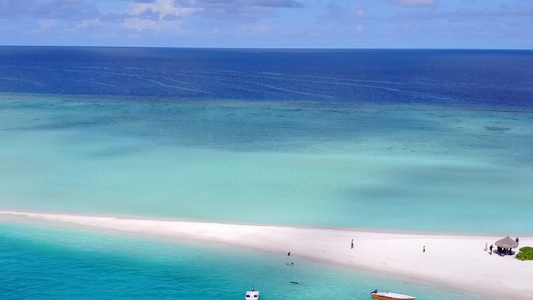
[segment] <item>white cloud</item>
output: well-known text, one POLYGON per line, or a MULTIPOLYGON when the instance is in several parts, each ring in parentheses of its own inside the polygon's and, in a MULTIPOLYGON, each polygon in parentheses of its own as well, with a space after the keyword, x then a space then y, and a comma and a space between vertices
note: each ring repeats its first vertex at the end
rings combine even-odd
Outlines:
POLYGON ((260 35, 269 34, 273 32, 274 32, 274 28, 268 25, 258 24, 254 24, 250 25, 244 25, 240 26, 237 30, 238 35, 260 35))
POLYGON ((355 29, 356 33, 356 34, 360 34, 364 33, 365 29, 365 26, 361 24, 358 24, 355 29))
POLYGON ((146 30, 151 30, 158 29, 158 27, 157 22, 156 22, 152 20, 137 18, 128 18, 123 21, 122 26, 127 29, 131 29, 139 31, 146 30))
POLYGON ((354 12, 356 18, 365 18, 367 15, 366 8, 362 6, 360 7, 359 7, 355 10, 355 14, 354 12))
POLYGON ((138 2, 132 3, 124 15, 121 15, 121 26, 126 29, 140 31, 146 30, 155 31, 167 31, 177 33, 181 32, 181 27, 184 17, 196 11, 203 10, 200 8, 184 7, 173 0, 157 0, 150 2, 138 2))
POLYGON ((58 21, 54 19, 47 19, 38 22, 38 28, 32 30, 32 33, 41 33, 51 28, 52 28, 58 24, 58 21))
POLYGON ((180 6, 176 6, 174 0, 157 0, 152 3, 136 3, 132 4, 128 12, 131 16, 140 16, 146 13, 152 12, 158 14, 160 21, 168 16, 183 17, 193 12, 201 10, 197 8, 184 7, 180 6))
POLYGON ((154 20, 135 17, 131 17, 123 20, 121 24, 120 24, 122 28, 132 31, 140 32, 145 31, 155 32, 159 34, 165 34, 168 36, 173 36, 182 35, 187 32, 182 28, 182 20, 154 20))

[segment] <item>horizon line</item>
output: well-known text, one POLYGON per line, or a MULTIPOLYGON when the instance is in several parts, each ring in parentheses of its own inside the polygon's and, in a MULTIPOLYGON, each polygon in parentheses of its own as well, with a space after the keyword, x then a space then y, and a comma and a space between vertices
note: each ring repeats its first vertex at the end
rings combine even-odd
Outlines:
POLYGON ((491 51, 533 51, 533 48, 450 48, 411 47, 361 47, 357 48, 341 47, 336 48, 330 47, 220 47, 212 46, 214 47, 190 46, 135 46, 121 45, 123 46, 115 45, 22 45, 12 44, 10 45, 0 45, 0 47, 38 47, 61 48, 148 48, 171 49, 196 49, 229 50, 459 50, 466 51, 464 50, 491 51))

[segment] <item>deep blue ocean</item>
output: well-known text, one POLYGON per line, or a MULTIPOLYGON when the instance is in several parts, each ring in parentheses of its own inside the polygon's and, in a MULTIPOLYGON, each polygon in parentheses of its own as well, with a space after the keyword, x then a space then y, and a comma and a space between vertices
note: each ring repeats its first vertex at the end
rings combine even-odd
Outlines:
POLYGON ((414 103, 462 106, 470 105, 524 108, 531 108, 533 56, 533 51, 489 50, 297 50, 247 49, 198 49, 142 48, 56 47, 0 47, 0 92, 66 95, 120 96, 132 101, 177 100, 218 100, 222 99, 252 101, 296 101, 326 103, 340 103, 352 105, 371 103, 414 103))
MULTIPOLYGON (((0 208, 119 214, 229 222, 450 232, 491 233, 516 235, 533 234, 533 184, 533 51, 477 50, 312 50, 55 47, 0 47, 0 208)), ((15 224, 0 221, 0 299, 239 299, 252 284, 262 291, 262 299, 368 299, 370 289, 381 288, 417 295, 419 299, 477 299, 474 295, 428 287, 298 260, 298 268, 287 268, 283 257, 217 245, 183 242, 174 243, 69 229, 15 224), (309 285, 294 286, 287 283, 295 278, 309 285)))

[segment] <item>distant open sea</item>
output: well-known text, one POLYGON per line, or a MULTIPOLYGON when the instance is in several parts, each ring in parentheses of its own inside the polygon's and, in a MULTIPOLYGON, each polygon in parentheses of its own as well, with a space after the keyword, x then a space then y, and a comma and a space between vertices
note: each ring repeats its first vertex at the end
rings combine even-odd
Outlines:
MULTIPOLYGON (((250 223, 449 232, 494 233, 516 235, 533 233, 533 51, 431 50, 304 50, 57 47, 0 47, 0 208, 119 214, 250 223)), ((419 295, 419 299, 471 299, 475 296, 427 288, 307 262, 304 270, 288 269, 276 255, 260 255, 225 246, 156 242, 135 238, 0 222, 0 299, 120 299, 239 299, 251 284, 264 291, 264 299, 368 299, 370 290, 384 288, 419 295), (312 283, 303 287, 285 286, 291 277, 312 283)))

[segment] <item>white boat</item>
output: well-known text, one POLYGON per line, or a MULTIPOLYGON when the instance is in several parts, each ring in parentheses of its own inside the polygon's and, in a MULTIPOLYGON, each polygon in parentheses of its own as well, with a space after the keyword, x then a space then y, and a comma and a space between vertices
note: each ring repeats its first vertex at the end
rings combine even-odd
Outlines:
POLYGON ((373 298, 389 300, 414 300, 417 298, 412 296, 394 293, 386 292, 378 292, 376 289, 375 291, 371 293, 371 297, 373 298))
POLYGON ((248 300, 253 299, 259 299, 259 291, 255 291, 253 287, 252 288, 250 291, 246 291, 245 298, 246 299, 248 300))

